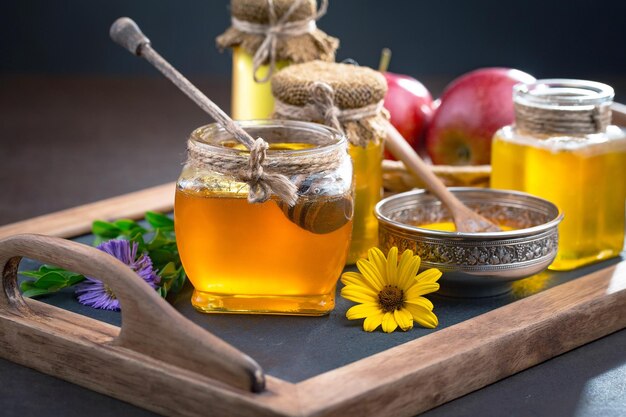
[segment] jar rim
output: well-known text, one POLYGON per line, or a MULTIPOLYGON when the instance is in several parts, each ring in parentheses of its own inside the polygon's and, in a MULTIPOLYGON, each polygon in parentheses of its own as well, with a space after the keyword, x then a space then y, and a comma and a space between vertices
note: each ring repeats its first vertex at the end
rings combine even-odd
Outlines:
POLYGON ((613 88, 606 84, 598 82, 578 79, 558 79, 542 79, 529 84, 520 83, 513 87, 513 95, 514 101, 531 106, 540 107, 574 107, 578 108, 586 106, 596 106, 607 103, 611 103, 614 96, 614 92, 613 88))
MULTIPOLYGON (((347 142, 346 136, 341 132, 333 128, 319 123, 290 120, 268 119, 266 120, 257 120, 235 121, 242 128, 247 131, 254 128, 265 129, 281 129, 283 128, 304 131, 308 130, 313 134, 327 137, 330 143, 324 144, 310 148, 302 149, 267 149, 268 156, 300 156, 311 155, 333 151, 346 146, 347 142)), ((214 137, 218 135, 223 135, 235 140, 219 123, 213 123, 201 126, 193 130, 189 139, 213 152, 219 153, 240 154, 249 154, 248 149, 238 149, 207 142, 207 137, 214 137)), ((262 137, 267 140, 263 135, 252 135, 262 137)))

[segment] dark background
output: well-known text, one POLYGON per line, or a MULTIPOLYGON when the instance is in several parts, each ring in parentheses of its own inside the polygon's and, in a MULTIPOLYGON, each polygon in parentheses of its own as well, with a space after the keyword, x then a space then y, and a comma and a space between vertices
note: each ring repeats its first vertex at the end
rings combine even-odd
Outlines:
MULTIPOLYGON (((108 40, 108 28, 115 18, 125 15, 135 18, 157 49, 223 108, 229 109, 230 58, 216 50, 213 39, 229 25, 228 0, 0 0, 0 225, 175 180, 180 171, 189 131, 211 120, 145 62, 135 58, 108 40)), ((390 71, 414 75, 437 95, 450 80, 466 71, 485 66, 508 66, 527 71, 538 78, 555 77, 586 78, 613 84, 619 101, 626 102, 626 0, 585 1, 435 0, 331 0, 328 14, 319 23, 320 27, 343 42, 337 59, 353 58, 363 65, 376 66, 382 46, 394 49, 390 71)), ((623 330, 431 411, 427 416, 514 416, 587 417, 624 416, 626 392, 625 330, 623 330)), ((0 415, 9 417, 50 416, 148 416, 132 406, 0 359, 0 415)))
MULTIPOLYGON (((362 65, 376 66, 381 48, 388 46, 394 50, 391 71, 410 74, 417 77, 437 75, 453 77, 475 68, 486 66, 509 66, 529 72, 539 78, 562 77, 610 80, 626 74, 626 54, 624 50, 626 2, 622 0, 591 1, 587 0, 529 0, 521 1, 499 0, 331 0, 328 15, 320 20, 319 27, 342 40, 337 59, 353 58, 362 65)), ((230 60, 216 50, 213 39, 229 25, 228 0, 14 0, 3 4, 0 14, 0 72, 7 73, 78 75, 152 75, 156 73, 147 65, 142 65, 109 41, 108 28, 115 18, 126 15, 135 19, 159 51, 183 72, 192 76, 208 75, 227 77, 230 73, 230 60)))

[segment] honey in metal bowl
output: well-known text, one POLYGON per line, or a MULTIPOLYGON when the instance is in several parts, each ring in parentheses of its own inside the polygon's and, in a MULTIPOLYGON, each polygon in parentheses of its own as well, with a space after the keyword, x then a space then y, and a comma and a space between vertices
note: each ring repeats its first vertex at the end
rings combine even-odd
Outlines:
POLYGON ((512 282, 538 273, 546 269, 554 259, 558 246, 558 225, 564 216, 552 202, 522 192, 464 187, 449 188, 458 198, 472 209, 500 226, 504 231, 485 233, 462 233, 451 230, 433 230, 432 225, 450 224, 452 220, 449 212, 438 199, 424 190, 415 190, 387 197, 377 204, 375 212, 379 223, 379 244, 383 252, 396 245, 401 253, 404 249, 410 249, 421 258, 421 269, 438 268, 444 273, 440 281, 441 285, 440 294, 459 297, 480 297, 497 295, 510 291, 512 282))

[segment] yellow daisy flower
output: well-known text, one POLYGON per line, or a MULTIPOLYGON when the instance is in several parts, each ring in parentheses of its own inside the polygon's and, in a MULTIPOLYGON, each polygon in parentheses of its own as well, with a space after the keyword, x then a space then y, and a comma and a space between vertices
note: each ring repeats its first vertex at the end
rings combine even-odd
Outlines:
POLYGON ((341 296, 349 300, 360 303, 350 308, 346 313, 346 317, 350 320, 365 318, 363 325, 364 330, 370 332, 382 325, 382 330, 387 333, 393 332, 398 326, 404 331, 411 329, 414 321, 426 328, 435 328, 438 324, 438 319, 432 311, 434 306, 431 301, 421 296, 437 291, 439 287, 437 281, 442 274, 439 270, 432 268, 417 275, 420 264, 420 256, 414 256, 412 250, 405 250, 398 261, 398 247, 392 247, 389 251, 387 258, 379 248, 371 248, 368 253, 368 259, 360 259, 357 263, 357 267, 360 272, 347 272, 342 275, 341 280, 344 286, 341 291, 341 296))

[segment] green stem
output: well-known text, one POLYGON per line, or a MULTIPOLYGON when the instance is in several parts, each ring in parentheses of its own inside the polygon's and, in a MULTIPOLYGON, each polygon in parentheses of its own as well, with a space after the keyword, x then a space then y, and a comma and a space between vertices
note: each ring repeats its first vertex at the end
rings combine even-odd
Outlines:
POLYGON ((388 48, 383 48, 381 52, 381 56, 380 58, 378 70, 382 73, 386 72, 388 68, 392 54, 391 50, 388 48))

